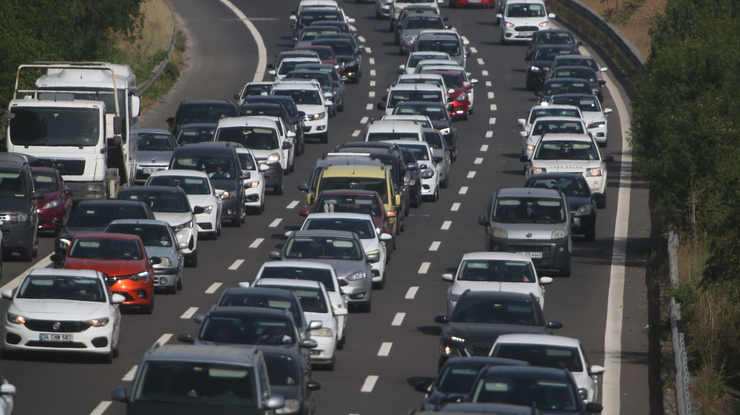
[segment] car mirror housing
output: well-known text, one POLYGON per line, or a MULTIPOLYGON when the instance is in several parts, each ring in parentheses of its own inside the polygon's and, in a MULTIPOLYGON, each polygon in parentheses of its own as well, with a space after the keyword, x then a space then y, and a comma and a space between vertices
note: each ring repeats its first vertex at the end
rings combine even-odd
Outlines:
POLYGON ((285 398, 281 395, 279 395, 275 394, 277 395, 272 395, 265 403, 266 410, 267 409, 279 409, 285 406, 285 398))
POLYGON ((111 399, 115 401, 124 402, 128 399, 126 387, 118 386, 113 389, 111 393, 111 399))
POLYGON ((444 273, 446 274, 442 274, 442 279, 443 281, 452 282, 454 278, 453 274, 449 273, 444 273))
POLYGON ((339 316, 347 315, 348 313, 347 309, 345 308, 338 308, 334 310, 334 315, 339 316))
POLYGON ((416 391, 425 393, 428 392, 429 384, 430 383, 423 381, 419 381, 421 382, 416 382, 414 385, 414 387, 416 391))
POLYGON ((547 322, 546 327, 552 329, 558 329, 563 327, 563 324, 560 322, 555 320, 551 320, 547 322))
POLYGON ((194 336, 189 332, 185 332, 184 333, 180 333, 177 337, 178 341, 186 343, 193 343, 194 341, 194 336))
POLYGON ((315 340, 311 339, 305 339, 300 342, 300 347, 310 349, 318 347, 318 343, 315 340))
POLYGON ((313 320, 309 322, 309 330, 313 330, 322 328, 323 326, 323 322, 319 320, 313 320))
POLYGON ((438 315, 434 317, 434 321, 441 324, 447 323, 449 320, 447 315, 438 315))
POLYGON ((270 251, 269 253, 269 257, 272 259, 280 260, 280 251, 270 251))

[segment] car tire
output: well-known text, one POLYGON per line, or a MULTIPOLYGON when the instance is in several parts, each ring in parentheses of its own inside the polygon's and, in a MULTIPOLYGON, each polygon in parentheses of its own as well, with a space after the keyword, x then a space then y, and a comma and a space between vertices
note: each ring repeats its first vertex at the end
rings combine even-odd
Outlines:
POLYGON ((400 47, 399 48, 399 55, 405 55, 405 54, 404 50, 400 47))
POLYGON ((273 187, 273 191, 275 195, 283 195, 283 186, 282 182, 279 186, 275 186, 273 187))
POLYGON ((598 209, 602 209, 606 208, 607 204, 606 196, 606 192, 604 192, 601 198, 598 199, 596 206, 598 209))
POLYGON ((284 176, 285 176, 289 175, 291 170, 290 169, 290 165, 288 165, 287 168, 284 169, 284 176))
POLYGON ((340 350, 344 349, 344 346, 346 342, 346 325, 344 330, 343 335, 341 340, 337 342, 336 349, 340 350))
POLYGON ((328 143, 328 131, 320 136, 320 143, 328 143))
POLYGON ((455 0, 450 0, 449 3, 449 7, 452 9, 457 8, 457 6, 454 1, 455 0))
POLYGON ((371 311, 371 302, 369 302, 359 305, 360 312, 361 311, 365 313, 370 313, 371 311))
POLYGON ((293 159, 289 167, 289 170, 291 173, 294 172, 295 168, 295 159, 293 159))
POLYGON ((176 289, 179 291, 183 289, 183 277, 181 274, 176 283, 176 289))
POLYGON ((559 271, 560 276, 563 277, 570 277, 571 275, 571 265, 569 261, 567 268, 561 269, 559 271))
POLYGON ((526 78, 525 87, 527 91, 533 91, 534 89, 532 85, 528 76, 526 78))
POLYGON ((220 220, 217 221, 216 230, 216 236, 219 237, 221 236, 222 232, 222 225, 220 220))
POLYGON ((328 365, 324 365, 324 368, 327 370, 334 371, 335 367, 336 357, 336 353, 335 351, 333 358, 332 356, 332 361, 328 365))
POLYGON ((382 16, 378 11, 376 8, 376 19, 378 20, 382 20, 382 16))
POLYGON ((445 180, 439 185, 443 188, 448 188, 449 184, 449 170, 445 178, 445 180))
POLYGON ((194 251, 186 257, 186 266, 191 267, 197 267, 198 263, 198 253, 197 249, 194 251))
POLYGON ((165 287, 165 293, 168 294, 177 294, 177 281, 175 281, 175 283, 171 286, 169 286, 165 287))
POLYGON ((490 239, 487 235, 486 240, 485 247, 485 251, 488 252, 492 251, 491 242, 490 243, 490 239))
POLYGON ((107 353, 103 355, 100 355, 99 359, 101 363, 110 364, 112 364, 113 360, 113 350, 111 347, 111 350, 107 353))
POLYGON ((373 283, 373 287, 371 288, 381 290, 384 288, 385 282, 385 274, 383 274, 381 281, 373 283))
POLYGON ((595 240, 596 238, 595 225, 594 223, 594 227, 585 234, 585 241, 590 242, 596 241, 595 240))
POLYGON ((344 112, 344 104, 342 99, 342 104, 337 106, 339 107, 337 108, 338 112, 344 112))
POLYGON ((118 358, 120 355, 120 336, 119 334, 119 338, 115 346, 112 351, 112 357, 114 358, 118 358))
POLYGON ((33 259, 33 242, 31 241, 30 243, 21 254, 21 261, 24 262, 31 262, 33 259))
POLYGON ((144 314, 152 314, 154 307, 154 296, 153 294, 151 298, 149 304, 145 306, 141 306, 141 312, 144 314))

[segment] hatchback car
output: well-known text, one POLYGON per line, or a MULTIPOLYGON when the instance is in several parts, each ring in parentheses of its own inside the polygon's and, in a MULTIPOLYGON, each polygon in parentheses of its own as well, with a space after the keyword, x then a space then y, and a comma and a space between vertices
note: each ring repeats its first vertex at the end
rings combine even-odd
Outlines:
POLYGON ((52 231, 56 233, 65 225, 71 214, 73 206, 72 197, 73 191, 66 186, 62 177, 59 171, 55 169, 42 167, 32 167, 31 170, 36 190, 44 192, 44 197, 38 200, 38 209, 39 231, 52 231))
POLYGON ((429 117, 433 124, 435 129, 439 130, 448 145, 456 148, 451 154, 451 158, 454 163, 457 153, 456 145, 457 137, 457 129, 452 122, 459 118, 457 116, 451 117, 445 104, 444 103, 416 102, 409 101, 400 103, 396 106, 393 112, 394 115, 403 115, 407 114, 420 115, 425 115, 429 117))
POLYGON ((405 55, 414 50, 416 40, 423 29, 445 29, 444 21, 448 19, 439 15, 416 13, 408 16, 403 23, 403 25, 398 32, 399 54, 405 55))
POLYGON ((606 147, 608 144, 608 120, 606 116, 612 112, 612 109, 602 107, 598 99, 593 94, 560 94, 551 97, 549 105, 572 105, 579 108, 588 130, 601 147, 606 147))
POLYGON ((326 101, 320 86, 314 81, 307 81, 303 83, 288 82, 284 83, 276 83, 271 90, 271 95, 283 96, 287 96, 293 99, 298 110, 304 113, 304 137, 309 138, 318 138, 320 142, 327 143, 329 131, 328 126, 329 111, 332 105, 331 103, 326 101))
POLYGON ((538 30, 534 35, 531 43, 525 55, 526 56, 531 56, 533 49, 539 45, 557 45, 574 44, 579 47, 582 45, 582 42, 576 41, 573 35, 570 31, 562 29, 546 29, 542 30, 538 30))
POLYGON ((340 66, 343 79, 353 83, 358 83, 362 73, 362 57, 364 46, 358 45, 346 36, 352 37, 354 35, 346 34, 323 34, 318 36, 310 45, 317 46, 321 45, 332 47, 340 66))
MULTIPOLYGON (((303 49, 299 49, 310 45, 317 35, 323 33, 339 33, 341 29, 326 25, 325 26, 312 24, 311 26, 303 28, 299 33, 298 36, 293 38, 295 45, 296 50, 305 50, 303 49)), ((332 57, 336 60, 333 52, 331 52, 332 57)), ((323 63, 324 59, 320 58, 323 63)))
POLYGON ((548 15, 544 0, 508 0, 505 4, 504 9, 495 16, 501 27, 501 32, 500 43, 504 45, 511 42, 530 42, 537 31, 544 29, 549 29, 549 19, 554 19, 556 16, 550 12, 548 15))
POLYGON ((178 146, 186 144, 192 144, 212 141, 217 127, 217 123, 194 123, 192 124, 187 124, 180 127, 176 136, 176 142, 178 146))
POLYGON ((310 363, 299 354, 284 348, 260 345, 255 347, 263 353, 270 385, 271 393, 282 395, 285 399, 285 408, 282 412, 299 415, 315 415, 315 401, 314 392, 321 388, 320 384, 310 378, 312 372, 310 363))
POLYGON ((427 51, 422 52, 411 52, 408 56, 407 60, 405 64, 399 66, 399 71, 400 71, 406 74, 411 74, 415 72, 416 66, 420 61, 425 60, 450 60, 450 56, 445 52, 427 51))
MULTIPOLYGON (((304 122, 305 113, 299 110, 290 96, 264 95, 252 96, 245 98, 244 103, 276 103, 282 105, 286 110, 289 118, 286 122, 292 132, 296 134, 295 141, 300 148, 296 150, 296 155, 305 153, 304 122)), ((299 64, 295 70, 302 70, 307 66, 311 68, 320 68, 333 74, 333 78, 335 82, 339 82, 339 78, 333 66, 321 64, 299 64)))
POLYGON ((548 74, 548 79, 568 78, 577 79, 582 79, 588 82, 593 94, 598 98, 600 102, 603 102, 604 97, 603 92, 606 82, 600 78, 599 74, 590 68, 581 66, 574 67, 563 66, 548 74))
POLYGON ((230 101, 198 100, 195 101, 185 100, 179 106, 174 117, 170 117, 166 120, 169 126, 170 131, 177 137, 180 127, 187 124, 200 123, 217 123, 221 118, 238 116, 238 110, 235 104, 230 101))
POLYGON ((593 92, 588 81, 583 79, 571 78, 559 78, 555 79, 548 79, 543 83, 542 91, 535 92, 534 95, 539 97, 540 102, 549 102, 552 96, 560 94, 589 94, 593 92))
MULTIPOLYGON (((265 164, 258 163, 257 158, 252 150, 248 148, 237 148, 237 153, 240 159, 242 169, 250 173, 250 178, 243 181, 243 185, 245 189, 245 208, 249 213, 260 215, 264 212, 265 206, 265 180, 263 172, 267 171, 270 168, 265 164)), ((297 151, 300 146, 296 146, 297 151)))
POLYGON ((526 181, 524 187, 557 189, 559 187, 567 197, 570 213, 573 218, 579 218, 578 226, 574 225, 571 231, 574 234, 581 234, 585 236, 585 240, 590 242, 595 240, 596 234, 595 228, 597 212, 596 201, 584 177, 577 175, 566 173, 544 173, 532 176, 526 181))
POLYGON ((517 120, 518 124, 524 128, 524 131, 530 131, 535 120, 540 117, 566 117, 583 118, 580 109, 573 105, 563 105, 549 104, 547 105, 535 105, 531 107, 527 118, 521 118, 517 120))
POLYGON ((574 55, 578 54, 578 47, 576 44, 554 45, 538 45, 532 49, 531 53, 525 57, 525 61, 529 62, 527 69, 525 85, 527 90, 531 91, 542 86, 549 73, 549 68, 552 62, 557 56, 574 55))
POLYGON ((167 169, 174 150, 177 146, 175 138, 168 130, 140 129, 138 133, 138 159, 136 169, 136 184, 143 184, 153 172, 167 169))
POLYGON ((272 84, 272 82, 248 82, 240 91, 239 93, 234 95, 234 97, 237 101, 237 106, 241 106, 244 102, 247 97, 254 96, 259 96, 263 94, 269 94, 272 84))
POLYGON ((436 166, 437 173, 439 174, 440 186, 442 188, 446 188, 449 186, 450 176, 450 167, 452 163, 451 153, 455 150, 455 146, 448 146, 445 141, 441 133, 437 130, 433 128, 424 128, 423 131, 425 141, 432 150, 436 166))
POLYGON ((249 283, 244 284, 240 283, 238 287, 226 288, 215 304, 220 307, 248 307, 269 308, 281 310, 288 310, 292 316, 301 339, 308 338, 308 323, 303 312, 299 299, 294 293, 284 290, 269 288, 252 288, 249 283))
POLYGON ((294 70, 286 75, 285 79, 316 79, 320 84, 324 94, 330 93, 331 98, 333 115, 336 116, 337 111, 340 112, 344 111, 344 83, 342 82, 338 83, 334 82, 330 74, 327 72, 316 70, 311 71, 307 70, 294 70))
POLYGON ((3 320, 5 333, 3 345, 5 359, 17 352, 42 352, 89 353, 98 356, 109 364, 119 353, 121 316, 119 306, 125 299, 123 295, 109 291, 106 286, 105 274, 98 271, 85 269, 77 270, 65 270, 42 268, 35 268, 25 274, 17 289, 2 291, 2 298, 9 300, 6 316, 3 320))
POLYGON ((308 182, 300 182, 297 189, 307 193, 307 198, 311 197, 311 203, 307 203, 310 207, 313 203, 314 197, 316 194, 318 183, 321 174, 326 167, 340 163, 345 164, 374 166, 379 167, 383 166, 382 162, 369 153, 354 152, 352 153, 324 153, 316 162, 308 182))

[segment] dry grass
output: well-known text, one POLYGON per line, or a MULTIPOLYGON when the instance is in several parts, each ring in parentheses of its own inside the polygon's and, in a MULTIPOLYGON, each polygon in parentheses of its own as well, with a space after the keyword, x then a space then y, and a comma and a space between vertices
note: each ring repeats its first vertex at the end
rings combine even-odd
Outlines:
POLYGON ((117 42, 117 50, 122 56, 121 60, 131 65, 140 83, 147 79, 151 71, 165 56, 175 25, 175 21, 172 9, 167 0, 145 0, 141 5, 141 10, 144 16, 144 24, 139 33, 134 33, 135 42, 131 43, 121 35, 117 42))

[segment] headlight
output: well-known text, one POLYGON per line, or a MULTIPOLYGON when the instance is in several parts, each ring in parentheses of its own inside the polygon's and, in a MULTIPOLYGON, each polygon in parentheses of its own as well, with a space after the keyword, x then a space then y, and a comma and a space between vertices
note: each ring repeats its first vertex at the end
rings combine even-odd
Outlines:
POLYGON ((586 176, 591 177, 595 177, 604 175, 603 174, 603 172, 601 168, 590 168, 592 169, 587 169, 586 174, 586 176))
POLYGON ((551 238, 554 239, 558 239, 566 237, 568 233, 566 228, 560 228, 553 230, 551 238))
POLYGON ((440 132, 444 135, 449 135, 451 131, 451 129, 449 128, 442 128, 444 129, 440 129, 440 132))
POLYGON ((322 112, 320 113, 316 113, 312 115, 312 117, 315 121, 316 120, 324 119, 326 115, 326 112, 322 112))
POLYGON ((280 158, 280 155, 277 153, 273 153, 268 156, 266 160, 267 163, 275 163, 279 162, 280 158))
POLYGON ((57 199, 47 202, 42 208, 43 209, 49 209, 57 207, 59 204, 59 200, 57 199))
POLYGON ((587 128, 590 129, 604 127, 606 123, 603 121, 600 121, 596 122, 589 124, 587 128))
POLYGON ((127 278, 133 281, 138 281, 147 280, 146 283, 148 281, 149 277, 149 272, 147 271, 143 271, 139 273, 128 277, 127 278))
POLYGON ((170 258, 166 257, 161 257, 160 256, 161 260, 160 264, 156 264, 152 266, 155 268, 158 268, 169 267, 173 266, 173 262, 170 258))
POLYGON ((366 275, 364 271, 362 271, 353 274, 347 277, 347 280, 351 281, 355 281, 362 280, 366 278, 366 275))
POLYGON ((434 173, 434 171, 428 168, 421 171, 420 175, 422 179, 429 179, 433 177, 434 173))
POLYGON ((237 195, 236 191, 232 192, 226 191, 224 191, 221 196, 221 199, 224 200, 228 199, 235 198, 237 195))
POLYGON ((461 295, 462 294, 453 294, 451 297, 451 301, 454 302, 458 301, 461 295))
POLYGON ((336 310, 340 308, 343 308, 338 304, 334 304, 333 303, 332 307, 335 311, 336 310))
POLYGON ((592 93, 595 94, 596 94, 600 91, 597 89, 592 89, 592 93))
POLYGON ((533 151, 534 149, 534 145, 530 145, 532 144, 528 145, 527 144, 526 149, 528 151, 533 151))
POLYGON ((285 405, 281 408, 275 410, 275 414, 290 414, 299 411, 301 405, 299 401, 294 399, 285 399, 285 405))
POLYGON ((213 210, 213 205, 209 205, 204 208, 204 212, 203 213, 207 214, 211 214, 213 210))
POLYGON ((13 314, 8 312, 7 317, 7 321, 14 324, 25 324, 26 320, 26 318, 20 315, 13 314))
POLYGON ((247 188, 256 188, 258 187, 260 183, 257 181, 252 181, 247 184, 247 188))
POLYGON ((463 343, 466 341, 464 340, 466 339, 451 335, 447 335, 445 336, 448 340, 456 342, 463 343))
POLYGON ((498 228, 494 227, 492 231, 493 236, 497 238, 500 238, 504 239, 508 238, 508 234, 506 230, 501 228, 498 228))
POLYGON ((588 215, 592 213, 592 205, 587 203, 581 206, 576 210, 575 215, 575 216, 579 216, 588 215))
POLYGON ((102 327, 106 326, 109 322, 109 318, 100 318, 98 319, 94 319, 86 320, 85 323, 93 327, 102 327))
POLYGON ((464 93, 462 93, 456 97, 455 100, 457 101, 461 101, 461 102, 466 100, 467 99, 467 95, 464 93))
POLYGON ((544 168, 532 168, 530 171, 531 174, 537 174, 546 173, 546 169, 544 168))
POLYGON ((103 190, 103 186, 101 185, 88 185, 87 188, 88 191, 101 191, 103 190))
POLYGON ((186 222, 177 226, 173 228, 173 231, 176 233, 184 229, 189 228, 193 228, 193 220, 186 222))
POLYGON ((535 66, 531 66, 530 69, 531 72, 535 72, 536 73, 540 71, 540 68, 535 66))
POLYGON ((513 28, 515 25, 513 23, 507 22, 506 24, 506 28, 507 27, 513 28))
POLYGON ((10 214, 6 216, 8 216, 8 220, 6 221, 13 223, 23 223, 28 221, 28 214, 26 213, 18 213, 16 214, 10 214))
POLYGON ((541 27, 546 27, 550 24, 547 22, 543 22, 538 25, 541 27))
POLYGON ((372 250, 374 251, 365 252, 365 254, 366 256, 376 254, 374 255, 379 255, 380 253, 380 251, 378 250, 372 250))
POLYGON ((69 248, 70 240, 62 238, 59 241, 59 248, 63 250, 65 250, 69 248))
POLYGON ((339 71, 340 70, 340 66, 338 65, 334 65, 335 69, 335 70, 339 71))
POLYGON ((332 337, 333 333, 331 329, 332 328, 325 327, 321 327, 323 328, 311 330, 311 336, 322 337, 332 337))

